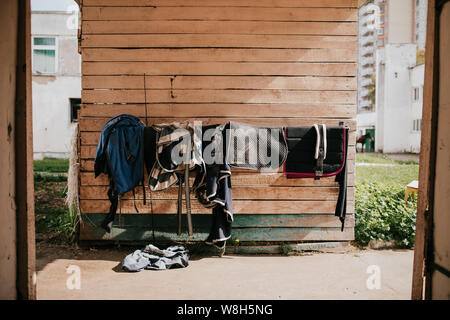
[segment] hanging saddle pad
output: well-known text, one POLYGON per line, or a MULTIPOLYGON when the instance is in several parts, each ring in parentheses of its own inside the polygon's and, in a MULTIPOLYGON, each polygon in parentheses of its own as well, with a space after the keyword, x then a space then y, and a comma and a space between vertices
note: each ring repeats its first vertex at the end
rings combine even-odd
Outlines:
POLYGON ((326 127, 321 125, 318 131, 316 126, 310 127, 286 127, 285 131, 288 148, 288 153, 284 168, 285 175, 289 178, 304 178, 311 177, 315 178, 320 177, 334 176, 338 174, 343 170, 346 160, 347 138, 348 128, 343 126, 339 127, 327 127, 324 133, 319 131, 326 127), (321 141, 317 139, 322 139, 323 142, 322 147, 324 148, 323 161, 318 169, 318 147, 321 141))
POLYGON ((175 122, 167 124, 155 124, 151 127, 155 130, 155 156, 154 163, 149 176, 148 184, 151 191, 164 191, 178 182, 178 174, 184 172, 187 165, 189 170, 193 170, 197 165, 204 167, 204 163, 201 157, 201 140, 197 137, 201 137, 201 131, 199 135, 195 134, 195 130, 201 130, 201 127, 196 127, 194 123, 186 122, 175 122))
POLYGON ((226 138, 226 162, 232 167, 255 170, 274 169, 281 167, 286 160, 288 148, 284 135, 282 127, 258 127, 231 121, 227 129, 226 138))

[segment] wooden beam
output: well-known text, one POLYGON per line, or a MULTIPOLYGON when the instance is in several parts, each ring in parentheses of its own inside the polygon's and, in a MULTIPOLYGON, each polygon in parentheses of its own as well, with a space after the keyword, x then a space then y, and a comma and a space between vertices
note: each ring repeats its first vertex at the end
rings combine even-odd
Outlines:
POLYGON ((19 299, 36 299, 35 246, 34 189, 33 166, 32 110, 31 77, 31 25, 30 0, 19 0, 18 48, 16 79, 16 99, 15 122, 15 148, 16 158, 15 162, 16 172, 16 197, 15 201, 17 218, 17 286, 19 299))
POLYGON ((196 7, 134 7, 130 6, 118 7, 84 7, 83 20, 87 20, 125 21, 166 20, 205 20, 214 21, 218 20, 247 21, 330 21, 353 22, 358 21, 358 12, 352 8, 288 8, 240 7, 209 7, 203 5, 196 7))
POLYGON ((437 91, 436 93, 437 74, 438 50, 435 45, 439 43, 437 30, 438 26, 436 16, 435 0, 430 0, 428 3, 426 44, 425 63, 424 94, 423 101, 420 157, 418 201, 416 219, 416 229, 413 272, 412 287, 412 294, 411 298, 415 300, 420 300, 424 299, 425 260, 427 259, 427 241, 430 232, 429 227, 429 213, 432 208, 432 204, 430 200, 433 196, 435 155, 436 151, 437 113, 437 91))
POLYGON ((353 8, 357 6, 357 0, 84 0, 84 6, 99 6, 106 7, 125 6, 125 5, 133 7, 145 6, 164 7, 188 7, 197 6, 210 7, 208 6, 217 7, 278 7, 276 8, 285 7, 290 8, 313 7, 351 7, 353 8))

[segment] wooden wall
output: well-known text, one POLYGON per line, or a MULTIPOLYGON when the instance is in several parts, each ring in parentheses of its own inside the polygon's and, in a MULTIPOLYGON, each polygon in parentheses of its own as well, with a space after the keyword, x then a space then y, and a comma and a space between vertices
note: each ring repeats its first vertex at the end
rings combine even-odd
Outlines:
MULTIPOLYGON (((84 218, 81 239, 151 239, 151 225, 150 206, 136 200, 140 214, 135 213, 132 196, 127 195, 122 202, 122 226, 114 229, 111 235, 106 235, 96 226, 108 210, 107 179, 104 175, 94 180, 93 161, 100 132, 108 119, 120 113, 131 113, 149 124, 185 120, 200 120, 207 124, 227 122, 231 119, 256 125, 275 126, 302 126, 323 123, 331 126, 343 121, 350 127, 348 210, 349 214, 344 232, 340 231, 340 221, 333 215, 339 188, 333 178, 287 180, 280 170, 266 174, 232 170, 233 206, 236 217, 232 236, 241 240, 353 240, 354 212, 355 124, 357 93, 357 0, 83 0, 81 7, 82 22, 80 48, 82 55, 82 107, 80 112, 81 210, 84 218)), ((175 235, 176 189, 154 194, 153 208, 157 239, 181 239, 175 235)), ((195 239, 204 240, 209 229, 210 210, 193 201, 195 239)), ((142 199, 142 190, 138 190, 137 198, 142 199)))

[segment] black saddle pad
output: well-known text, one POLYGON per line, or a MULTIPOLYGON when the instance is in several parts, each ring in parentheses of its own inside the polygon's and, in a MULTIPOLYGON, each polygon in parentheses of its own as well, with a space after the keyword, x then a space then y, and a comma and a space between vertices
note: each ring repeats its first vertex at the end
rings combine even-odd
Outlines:
MULTIPOLYGON (((317 136, 314 126, 309 127, 287 127, 285 131, 288 148, 288 153, 284 168, 285 174, 289 177, 295 178, 310 177, 315 177, 315 171, 316 161, 314 157, 317 136)), ((327 127, 326 131, 327 135, 327 144, 326 157, 323 162, 323 177, 336 175, 343 169, 346 159, 347 139, 348 127, 327 127)))

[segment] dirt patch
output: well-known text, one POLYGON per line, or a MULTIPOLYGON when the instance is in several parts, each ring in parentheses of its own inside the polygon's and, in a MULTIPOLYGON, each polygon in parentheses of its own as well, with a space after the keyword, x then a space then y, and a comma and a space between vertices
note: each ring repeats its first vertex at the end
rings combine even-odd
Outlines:
POLYGON ((65 208, 65 191, 67 184, 66 182, 54 182, 48 183, 42 182, 44 183, 35 183, 35 205, 39 207, 50 207, 58 209, 64 212, 65 208))

